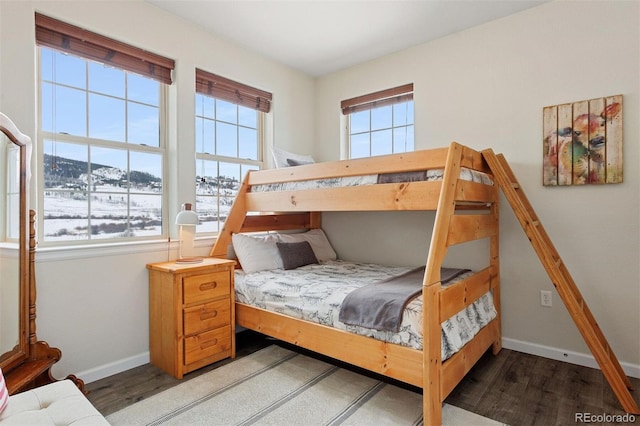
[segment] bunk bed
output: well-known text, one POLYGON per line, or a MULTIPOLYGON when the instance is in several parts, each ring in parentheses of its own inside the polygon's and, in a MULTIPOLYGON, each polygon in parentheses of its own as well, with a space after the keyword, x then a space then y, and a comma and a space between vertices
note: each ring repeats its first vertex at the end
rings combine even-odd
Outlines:
POLYGON ((311 230, 321 228, 321 212, 346 211, 390 211, 435 210, 434 227, 422 280, 421 347, 412 347, 369 337, 244 303, 236 301, 236 321, 238 325, 418 387, 423 388, 423 412, 425 424, 441 424, 442 402, 489 347, 495 355, 501 350, 498 186, 493 184, 491 171, 479 152, 455 142, 448 147, 353 160, 347 160, 249 172, 242 184, 223 228, 210 253, 212 257, 230 257, 233 236, 237 234, 274 231, 311 230), (443 361, 441 324, 486 295, 491 294, 496 314, 473 338, 454 354, 443 361), (465 273, 451 283, 442 286, 441 270, 449 246, 489 238, 486 266, 482 269, 465 273))

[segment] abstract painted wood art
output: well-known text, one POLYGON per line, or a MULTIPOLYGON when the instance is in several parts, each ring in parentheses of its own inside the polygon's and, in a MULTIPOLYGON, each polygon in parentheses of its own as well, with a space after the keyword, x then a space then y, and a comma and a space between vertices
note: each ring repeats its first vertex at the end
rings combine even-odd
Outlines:
POLYGON ((610 97, 600 98, 565 104, 543 107, 543 186, 558 186, 592 184, 619 183, 623 182, 622 125, 622 94, 610 97))

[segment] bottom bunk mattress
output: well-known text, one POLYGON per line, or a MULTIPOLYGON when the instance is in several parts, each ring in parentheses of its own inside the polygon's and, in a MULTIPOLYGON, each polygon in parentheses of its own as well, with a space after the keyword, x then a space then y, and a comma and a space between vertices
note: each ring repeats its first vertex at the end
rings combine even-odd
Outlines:
MULTIPOLYGON (((235 276, 235 290, 237 302, 275 312, 299 319, 317 323, 384 341, 421 350, 423 345, 422 326, 422 296, 417 296, 409 302, 404 310, 399 332, 384 331, 345 324, 339 321, 340 308, 347 295, 354 290, 375 282, 392 278, 411 271, 411 267, 387 266, 374 264, 356 263, 337 260, 304 266, 293 270, 278 269, 248 273, 237 270, 235 276)), ((458 351, 476 335, 481 329, 495 318, 497 314, 491 292, 488 292, 472 304, 442 323, 442 357, 443 361, 458 351)), ((446 285, 450 285, 474 273, 468 272, 456 277, 446 285)))

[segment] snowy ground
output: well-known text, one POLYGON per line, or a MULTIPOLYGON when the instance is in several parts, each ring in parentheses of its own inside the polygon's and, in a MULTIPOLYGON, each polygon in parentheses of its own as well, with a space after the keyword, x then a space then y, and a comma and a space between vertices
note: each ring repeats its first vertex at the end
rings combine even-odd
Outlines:
MULTIPOLYGON (((48 242, 107 239, 131 236, 140 237, 152 237, 162 235, 162 198, 159 190, 140 191, 129 195, 131 201, 127 203, 127 192, 121 189, 106 185, 92 194, 89 201, 85 192, 79 191, 72 193, 68 192, 46 191, 44 199, 44 240, 48 242), (90 222, 92 230, 91 234, 87 229, 90 222)), ((197 232, 218 232, 230 209, 230 205, 219 205, 222 222, 214 215, 218 210, 217 197, 198 197, 197 211, 201 217, 201 223, 197 228, 197 232)))

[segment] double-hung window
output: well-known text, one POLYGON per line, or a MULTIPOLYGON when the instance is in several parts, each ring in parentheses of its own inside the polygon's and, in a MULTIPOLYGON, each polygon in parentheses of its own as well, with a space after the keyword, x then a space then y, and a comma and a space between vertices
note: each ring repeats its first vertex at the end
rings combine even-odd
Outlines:
POLYGON ((39 47, 39 80, 40 110, 38 140, 41 174, 39 228, 41 242, 99 241, 163 236, 163 180, 165 164, 165 124, 167 87, 171 82, 173 61, 36 13, 36 40, 39 47))
POLYGON ((341 101, 342 113, 347 116, 348 151, 350 158, 358 158, 411 151, 414 151, 414 120, 413 83, 341 101))
POLYGON ((248 171, 263 168, 263 129, 264 115, 269 112, 272 97, 269 93, 196 68, 195 140, 196 148, 196 208, 200 221, 195 232, 203 234, 217 234, 223 226, 242 181, 248 171))

